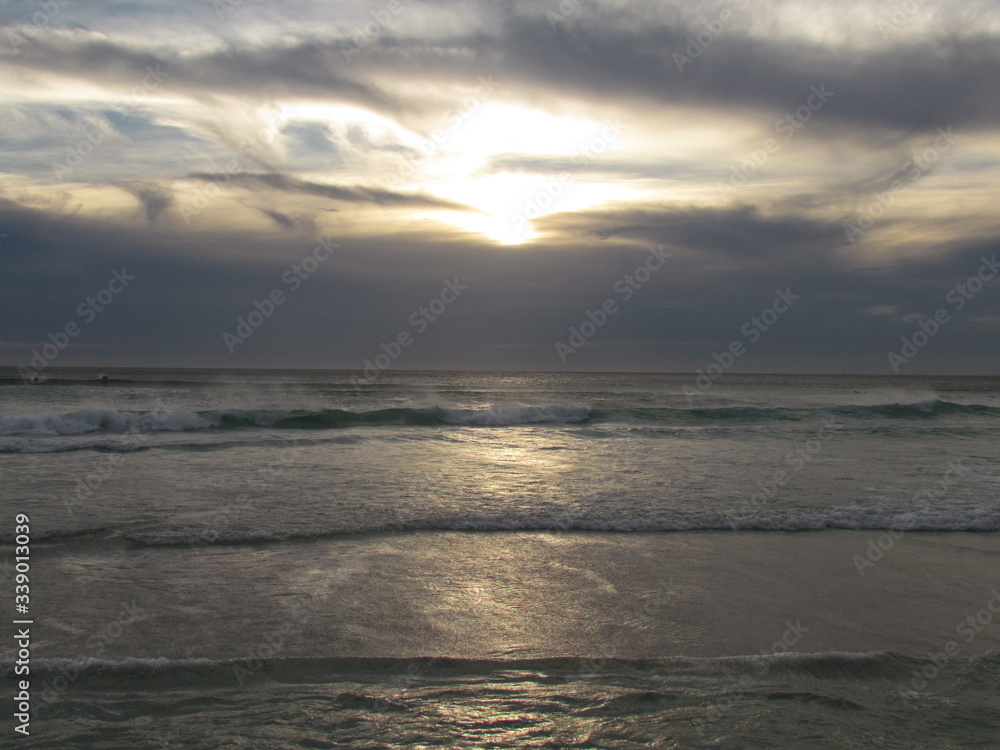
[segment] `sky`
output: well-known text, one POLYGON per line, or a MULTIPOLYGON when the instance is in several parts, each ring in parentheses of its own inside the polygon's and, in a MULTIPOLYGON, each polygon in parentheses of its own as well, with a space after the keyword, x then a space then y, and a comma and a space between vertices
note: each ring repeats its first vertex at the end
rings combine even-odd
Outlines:
POLYGON ((870 2, 519 0, 174 0, 7 0, 0 7, 0 366, 95 366, 553 370, 745 373, 997 374, 1000 354, 1000 6, 981 0, 870 2))

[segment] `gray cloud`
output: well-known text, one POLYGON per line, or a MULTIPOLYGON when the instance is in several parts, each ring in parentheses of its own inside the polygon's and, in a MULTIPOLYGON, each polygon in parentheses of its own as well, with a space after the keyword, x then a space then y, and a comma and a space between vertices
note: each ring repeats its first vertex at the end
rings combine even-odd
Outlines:
POLYGON ((280 212, 264 208, 258 208, 261 212, 273 220, 279 226, 286 229, 292 229, 296 227, 296 221, 287 215, 280 212))
MULTIPOLYGON (((572 365, 587 368, 693 370, 738 334, 741 324, 769 304, 778 288, 789 288, 802 299, 755 350, 755 368, 853 371, 884 372, 886 350, 915 325, 903 319, 908 314, 932 315, 951 287, 977 270, 982 254, 1000 251, 1000 239, 957 247, 945 256, 885 269, 855 269, 833 262, 832 238, 813 240, 808 222, 758 215, 753 210, 643 212, 641 225, 610 225, 559 251, 497 252, 486 240, 438 243, 432 235, 343 238, 339 249, 235 359, 221 346, 221 333, 280 282, 283 271, 306 256, 316 241, 307 235, 262 236, 236 230, 226 235, 227 251, 220 254, 216 235, 166 224, 137 229, 103 219, 61 216, 4 202, 0 208, 7 293, 0 301, 0 312, 15 341, 40 341, 72 319, 75 305, 105 284, 111 270, 124 266, 139 279, 79 342, 103 348, 104 361, 126 361, 144 351, 147 364, 194 361, 222 366, 310 366, 355 367, 404 327, 410 313, 437 293, 444 278, 457 278, 470 287, 459 314, 442 321, 403 366, 558 368, 552 346, 591 309, 615 294, 615 283, 642 264, 657 233, 676 244, 674 257, 644 286, 572 365), (869 310, 880 305, 896 307, 897 316, 873 315, 869 310), (38 247, 46 247, 44 264, 38 262, 38 247)), ((975 320, 1000 317, 997 296, 981 295, 971 314, 956 318, 935 348, 921 356, 922 371, 954 371, 956 358, 975 367, 963 352, 982 352, 975 344, 987 329, 975 320)), ((624 217, 601 213, 591 218, 597 225, 624 217)), ((6 356, 15 364, 19 351, 6 356)))
MULTIPOLYGON (((230 95, 241 94, 257 97, 309 95, 361 104, 379 111, 393 111, 398 107, 394 100, 373 86, 342 75, 337 69, 344 67, 335 44, 304 43, 256 48, 227 48, 198 55, 144 51, 128 45, 76 35, 53 35, 43 32, 14 50, 0 46, 0 61, 20 68, 132 87, 158 88, 230 95)), ((121 105, 128 106, 137 103, 143 98, 126 96, 121 105)))
POLYGON ((757 38, 735 23, 679 71, 674 54, 682 54, 703 26, 679 21, 669 25, 654 17, 640 26, 624 23, 615 12, 576 15, 553 30, 543 16, 510 14, 498 31, 438 40, 387 37, 375 40, 356 61, 344 59, 343 48, 352 44, 350 38, 309 40, 249 48, 232 47, 194 55, 152 53, 109 41, 76 37, 49 39, 43 34, 0 59, 12 66, 134 85, 154 71, 161 71, 166 88, 261 96, 308 96, 359 103, 380 112, 424 111, 420 101, 390 95, 367 78, 390 75, 396 80, 469 82, 479 75, 495 74, 505 85, 531 89, 556 89, 580 98, 622 102, 641 107, 691 105, 720 109, 757 109, 774 112, 792 111, 809 97, 812 87, 824 86, 834 93, 823 120, 847 120, 864 126, 924 132, 944 125, 977 129, 1000 123, 1000 105, 995 82, 1000 79, 1000 38, 970 30, 964 35, 915 40, 906 38, 882 47, 832 47, 795 40, 757 38))
POLYGON ((762 263, 817 267, 828 263, 830 255, 843 245, 845 236, 840 223, 815 219, 792 213, 765 213, 755 205, 737 205, 714 208, 695 206, 661 206, 649 205, 616 210, 592 211, 585 214, 556 214, 542 219, 543 226, 601 239, 620 238, 667 245, 714 267, 718 261, 744 268, 750 267, 769 274, 771 266, 761 266, 762 263))
MULTIPOLYGON (((0 59, 14 103, 0 111, 0 135, 8 146, 0 204, 2 361, 17 364, 20 347, 62 329, 81 300, 104 285, 111 270, 125 266, 138 279, 80 339, 79 348, 122 363, 355 367, 406 326, 409 314, 436 294, 446 277, 469 284, 470 292, 399 364, 403 367, 558 368, 552 346, 644 261, 650 245, 663 244, 673 255, 571 363, 578 369, 694 370, 739 334, 741 324, 769 304, 777 289, 791 289, 802 298, 754 350, 754 369, 886 372, 885 353, 1000 247, 1000 229, 992 213, 997 156, 991 135, 1000 125, 1000 38, 962 18, 962 2, 940 30, 880 37, 869 26, 839 37, 766 20, 787 4, 744 9, 687 62, 691 41, 731 3, 584 2, 557 22, 546 16, 558 3, 418 2, 362 48, 353 47, 352 30, 370 9, 346 3, 342 22, 326 3, 293 2, 279 9, 247 3, 218 24, 206 7, 123 2, 110 11, 65 7, 65 15, 13 51, 0 27, 0 59), (614 112, 626 125, 620 151, 603 153, 582 169, 563 147, 497 154, 494 142, 460 153, 468 124, 460 121, 428 162, 407 137, 438 128, 482 75, 496 81, 495 101, 596 122, 614 112), (474 230, 443 223, 433 211, 463 212, 462 219, 498 219, 477 211, 481 176, 519 172, 527 176, 569 173, 582 189, 625 186, 634 197, 536 218, 537 240, 504 248, 474 230), (224 351, 220 335, 273 288, 332 226, 342 246, 235 356, 224 351), (950 125, 963 144, 927 170, 920 184, 878 219, 878 230, 851 247, 841 224, 898 180, 903 164, 950 125), (834 94, 746 188, 722 196, 715 188, 738 158, 774 131, 778 119, 804 105, 815 86, 834 94), (87 151, 66 182, 55 188, 51 165, 70 150, 87 151), (248 154, 243 147, 271 113, 268 138, 248 154), (386 119, 360 117, 314 104, 350 104, 386 119), (176 220, 175 203, 199 208, 190 224, 176 220), (446 171, 454 152, 476 174, 446 171), (109 125, 98 146, 84 141, 102 122, 109 125), (125 205, 110 185, 135 196, 139 209, 125 205), (210 193, 233 212, 207 210, 210 193), (705 132, 689 153, 682 138, 705 132), (158 18, 177 34, 159 35, 158 18), (404 160, 417 177, 402 178, 404 160)), ((922 354, 913 371, 994 371, 1000 299, 991 285, 922 354)), ((510 178, 498 203, 525 204, 510 178)), ((792 17, 808 17, 828 6, 804 3, 792 17)), ((30 16, 38 4, 19 2, 12 17, 30 16)))
POLYGON ((1000 105, 995 84, 1000 78, 1000 38, 968 28, 960 37, 952 33, 933 38, 905 38, 877 47, 828 46, 799 40, 759 38, 748 33, 743 23, 734 22, 687 64, 674 58, 674 53, 686 56, 692 38, 705 30, 705 25, 675 20, 669 24, 654 15, 642 18, 619 8, 574 15, 553 29, 543 16, 510 14, 499 33, 447 39, 429 45, 426 40, 393 40, 368 52, 359 63, 384 72, 404 59, 410 75, 462 80, 493 72, 503 82, 530 89, 557 90, 585 100, 625 103, 644 109, 666 106, 698 106, 722 110, 753 109, 781 113, 792 112, 810 96, 813 85, 834 92, 822 119, 912 132, 931 131, 943 125, 978 129, 1000 124, 1000 105), (457 55, 464 58, 460 69, 453 65, 457 55))
POLYGON ((407 194, 384 189, 355 186, 339 186, 301 180, 277 173, 241 173, 232 175, 208 173, 191 173, 188 178, 224 185, 228 184, 250 190, 270 189, 275 191, 317 196, 345 202, 368 203, 385 206, 458 210, 471 210, 468 206, 429 195, 407 194))
POLYGON ((161 214, 174 203, 174 196, 172 191, 164 186, 149 182, 141 182, 137 183, 117 183, 116 186, 138 198, 143 205, 146 216, 150 224, 154 223, 161 214))

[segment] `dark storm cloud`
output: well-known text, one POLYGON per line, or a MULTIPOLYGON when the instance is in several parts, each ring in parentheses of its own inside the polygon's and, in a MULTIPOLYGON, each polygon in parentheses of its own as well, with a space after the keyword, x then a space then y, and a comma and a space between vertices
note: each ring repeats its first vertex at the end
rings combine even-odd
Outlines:
MULTIPOLYGON (((0 300, 0 315, 19 342, 45 341, 48 333, 62 329, 81 300, 104 286, 111 271, 123 268, 138 278, 81 336, 77 344, 100 348, 101 357, 142 357, 149 365, 180 361, 223 366, 358 366, 407 326, 410 314, 437 294, 446 278, 469 286, 457 304, 414 347, 400 367, 561 368, 553 345, 607 298, 619 299, 622 309, 568 366, 583 368, 693 370, 711 360, 711 354, 740 336, 741 325, 772 303, 777 290, 787 290, 801 298, 763 338, 745 364, 750 369, 802 369, 887 372, 885 352, 915 328, 914 316, 933 314, 953 286, 977 271, 984 254, 1000 252, 1000 241, 961 244, 946 255, 893 268, 857 269, 834 262, 835 242, 816 224, 817 241, 804 221, 759 215, 751 210, 634 213, 624 216, 608 212, 592 217, 605 231, 584 236, 570 247, 504 250, 471 238, 442 244, 434 235, 343 237, 339 248, 246 346, 229 356, 220 337, 274 288, 281 288, 283 272, 309 254, 317 239, 292 227, 279 236, 236 230, 227 234, 222 254, 216 234, 185 229, 178 225, 126 226, 105 219, 59 216, 5 202, 0 207, 7 294, 0 300), (646 239, 677 242, 664 266, 625 303, 615 285, 642 265, 649 252, 646 239), (748 251, 747 236, 766 239, 748 251), (627 226, 610 222, 626 218, 643 222, 627 226), (701 243, 707 250, 689 253, 684 248, 701 243), (755 263, 744 262, 749 252, 760 255, 755 263)), ((983 291, 919 362, 924 371, 953 371, 955 359, 971 362, 986 329, 975 321, 1000 316, 997 293, 983 291)))
POLYGON ((538 223, 548 229, 605 239, 623 238, 667 245, 687 255, 695 255, 713 267, 719 262, 766 271, 762 263, 781 263, 827 265, 830 255, 846 241, 841 223, 814 219, 791 213, 765 213, 754 205, 734 205, 721 207, 685 206, 639 206, 615 210, 593 211, 582 214, 556 214, 545 218, 538 223))
POLYGON ((384 206, 445 209, 466 211, 472 210, 467 206, 444 199, 426 195, 401 193, 384 189, 355 186, 338 186, 301 180, 276 173, 243 173, 234 175, 207 173, 192 173, 188 178, 221 184, 229 184, 249 190, 271 189, 275 191, 317 196, 345 202, 360 203, 369 203, 384 206))

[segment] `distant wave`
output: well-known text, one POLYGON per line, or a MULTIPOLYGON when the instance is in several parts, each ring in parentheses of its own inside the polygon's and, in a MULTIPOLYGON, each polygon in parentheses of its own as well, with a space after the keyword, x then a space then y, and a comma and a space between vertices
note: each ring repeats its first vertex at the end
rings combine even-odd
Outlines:
POLYGON ((422 426, 453 425, 484 426, 587 422, 591 417, 592 411, 586 406, 529 406, 525 407, 495 407, 491 409, 464 410, 439 407, 421 408, 390 408, 368 411, 352 411, 339 409, 309 410, 242 410, 238 409, 199 411, 133 412, 104 408, 83 409, 69 414, 35 414, 12 416, 0 416, 0 435, 77 435, 97 432, 110 433, 135 433, 252 428, 315 430, 362 426, 397 425, 422 426))
POLYGON ((42 386, 55 388, 72 387, 87 387, 99 392, 111 387, 118 388, 172 388, 188 390, 195 389, 258 389, 310 387, 321 387, 325 389, 341 389, 356 392, 360 387, 367 391, 395 388, 399 386, 386 382, 364 382, 364 374, 359 371, 340 371, 336 373, 327 373, 327 378, 319 377, 296 379, 288 375, 286 370, 273 372, 273 379, 251 379, 246 377, 221 375, 214 371, 200 379, 150 379, 110 376, 107 381, 96 375, 89 377, 62 377, 55 375, 39 374, 37 383, 27 382, 22 377, 0 377, 0 387, 37 387, 42 386))
MULTIPOLYGON (((61 542, 72 540, 80 540, 89 538, 97 540, 120 536, 114 529, 103 527, 84 528, 67 530, 59 529, 41 530, 33 527, 31 534, 31 543, 61 542)), ((15 538, 13 534, 0 534, 0 544, 13 544, 15 538)))
MULTIPOLYGON (((350 526, 288 530, 280 529, 205 533, 204 529, 122 530, 101 527, 78 530, 33 531, 33 541, 46 542, 93 540, 118 546, 124 543, 139 547, 222 546, 304 542, 348 536, 424 532, 544 532, 675 533, 708 531, 801 532, 832 530, 927 532, 1000 532, 1000 513, 993 508, 924 512, 895 512, 879 508, 831 508, 820 512, 740 516, 722 516, 672 520, 634 517, 594 518, 541 517, 526 515, 508 515, 438 518, 377 522, 350 526)), ((12 534, 0 534, 0 543, 13 543, 12 534)))
MULTIPOLYGON (((601 673, 637 676, 747 674, 760 675, 764 664, 772 674, 785 673, 862 680, 903 680, 936 661, 884 651, 862 652, 826 652, 808 653, 774 653, 720 657, 697 657, 681 656, 639 659, 608 659, 602 654, 546 658, 489 658, 473 659, 427 656, 409 658, 393 657, 298 657, 255 659, 250 670, 247 659, 169 658, 127 658, 122 660, 50 658, 32 658, 31 673, 43 679, 66 674, 96 682, 106 679, 116 686, 129 679, 142 683, 143 688, 222 684, 233 687, 235 670, 241 670, 245 680, 291 682, 347 682, 362 676, 367 680, 392 680, 396 675, 412 673, 412 666, 419 662, 421 679, 475 677, 501 673, 509 680, 512 675, 546 675, 572 679, 593 676, 593 669, 588 666, 591 659, 601 658, 601 673)), ((1000 655, 994 652, 975 657, 954 660, 992 676, 1000 669, 1000 655)), ((0 676, 9 677, 14 673, 15 659, 0 660, 0 676)))
POLYGON ((836 407, 831 411, 849 416, 874 416, 898 418, 915 418, 919 419, 942 415, 962 414, 977 415, 1000 415, 1000 407, 981 404, 961 404, 938 399, 933 399, 910 403, 897 403, 869 406, 848 406, 836 407))
POLYGON ((982 510, 948 516, 941 513, 888 513, 883 511, 851 512, 834 509, 820 513, 683 520, 664 520, 636 518, 551 518, 522 516, 428 519, 368 524, 346 528, 234 531, 205 533, 201 530, 126 532, 120 538, 139 547, 218 546, 264 544, 307 541, 358 535, 427 532, 542 532, 677 533, 703 531, 802 532, 832 530, 927 532, 1000 532, 1000 512, 982 510))
MULTIPOLYGON (((68 453, 80 451, 93 451, 99 453, 134 453, 156 449, 165 451, 198 452, 224 451, 235 448, 276 446, 283 447, 288 445, 287 440, 277 437, 267 439, 254 436, 241 439, 205 441, 183 440, 154 444, 145 443, 132 437, 121 438, 78 436, 65 439, 49 436, 34 438, 14 438, 0 439, 0 454, 41 454, 68 453)), ((362 439, 356 436, 339 436, 311 439, 296 439, 295 445, 299 447, 311 445, 355 444, 362 439)))
POLYGON ((829 416, 858 419, 928 419, 948 415, 1000 415, 1000 407, 983 404, 961 404, 939 399, 933 399, 914 402, 867 405, 841 405, 817 408, 734 406, 695 408, 642 408, 629 410, 628 414, 639 420, 645 420, 680 423, 689 422, 733 422, 800 421, 829 416))
POLYGON ((37 383, 27 383, 21 378, 0 378, 0 387, 31 385, 32 387, 39 386, 57 387, 80 386, 90 386, 104 388, 109 386, 148 387, 181 387, 186 388, 206 386, 221 386, 230 387, 237 383, 233 381, 210 381, 160 380, 143 380, 110 378, 106 382, 99 377, 87 378, 70 378, 50 377, 40 375, 37 383))
MULTIPOLYGON (((640 408, 618 414, 585 406, 548 405, 538 406, 498 406, 488 409, 455 409, 442 407, 412 408, 402 407, 363 411, 336 409, 310 410, 256 410, 234 409, 200 411, 134 412, 103 408, 89 408, 66 414, 36 414, 0 416, 0 436, 39 435, 79 435, 91 433, 135 433, 210 430, 231 430, 247 428, 322 430, 361 426, 505 426, 539 424, 575 424, 624 418, 642 422, 655 422, 669 425, 816 419, 825 415, 853 420, 930 419, 951 415, 1000 416, 1000 407, 981 404, 962 404, 941 400, 861 406, 844 405, 817 409, 799 409, 782 407, 640 408)), ((6 446, 0 452, 54 452, 52 448, 19 449, 6 446)), ((62 450, 77 450, 81 448, 66 444, 62 450)), ((117 450, 111 443, 106 450, 117 450)))
MULTIPOLYGON (((946 510, 909 511, 882 508, 838 507, 810 512, 763 513, 755 515, 726 515, 724 510, 714 515, 680 518, 560 516, 544 516, 525 514, 452 516, 427 518, 374 520, 342 526, 311 527, 298 529, 262 528, 222 531, 200 528, 115 528, 111 526, 77 529, 33 530, 31 539, 37 542, 90 541, 119 547, 124 544, 139 547, 192 547, 292 543, 364 535, 448 532, 479 533, 504 532, 603 532, 619 534, 738 531, 749 532, 803 532, 832 530, 918 532, 1000 532, 1000 515, 990 499, 981 507, 953 508, 946 510)), ((13 534, 1 533, 0 544, 13 543, 13 534)))
POLYGON ((50 441, 23 439, 0 444, 0 454, 8 453, 25 454, 42 454, 72 452, 84 450, 91 450, 99 452, 120 453, 129 453, 148 450, 149 446, 140 444, 134 441, 117 441, 105 439, 82 441, 50 441))

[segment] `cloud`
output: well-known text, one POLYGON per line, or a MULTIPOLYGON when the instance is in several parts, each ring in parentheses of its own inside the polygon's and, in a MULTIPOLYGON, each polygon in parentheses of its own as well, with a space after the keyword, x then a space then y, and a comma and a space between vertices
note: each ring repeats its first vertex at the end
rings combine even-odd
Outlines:
POLYGON ((814 265, 829 262, 830 256, 845 241, 841 224, 793 213, 765 213, 758 206, 737 204, 732 206, 708 207, 694 205, 672 206, 650 205, 547 217, 543 223, 546 228, 578 232, 601 239, 618 238, 664 244, 712 262, 720 261, 753 266, 763 271, 762 262, 807 263, 814 265))
POLYGON ((116 186, 138 198, 143 205, 149 223, 153 224, 162 213, 174 203, 174 196, 172 191, 165 186, 149 182, 141 182, 139 183, 117 183, 116 186))
POLYGON ((943 125, 972 129, 1000 124, 1000 103, 992 83, 1000 77, 1000 38, 967 24, 930 37, 899 36, 873 43, 824 44, 816 39, 787 35, 762 35, 755 31, 760 18, 740 3, 685 6, 604 3, 585 6, 553 26, 543 10, 517 3, 498 10, 471 3, 466 33, 406 35, 402 27, 375 38, 361 51, 348 33, 304 39, 265 40, 253 47, 230 44, 212 49, 151 51, 89 33, 43 30, 14 50, 4 45, 0 57, 8 66, 133 87, 157 70, 167 90, 261 98, 302 97, 355 103, 389 115, 420 114, 426 110, 419 97, 400 94, 399 82, 414 86, 472 81, 478 75, 496 74, 505 86, 531 91, 560 91, 588 101, 626 102, 640 108, 694 106, 723 110, 755 109, 781 113, 799 106, 817 86, 833 91, 833 102, 823 119, 852 122, 864 127, 927 132, 943 125), (719 24, 720 15, 728 10, 730 21, 719 24), (705 34, 713 23, 718 32, 705 34), (349 57, 344 50, 362 52, 349 57))
POLYGON ((259 210, 274 221, 278 225, 286 229, 292 229, 296 227, 296 222, 288 216, 280 212, 264 208, 259 208, 259 210))
MULTIPOLYGON (((886 33, 877 26, 886 9, 858 2, 589 0, 577 3, 471 0, 408 3, 376 32, 370 9, 351 2, 242 3, 220 18, 208 4, 63 4, 49 24, 21 33, 39 4, 12 3, 0 33, 0 137, 6 145, 0 194, 0 255, 9 292, 0 301, 5 327, 4 361, 16 358, 16 342, 44 341, 122 264, 139 278, 79 340, 105 354, 152 364, 359 366, 451 277, 470 285, 460 307, 407 355, 406 367, 553 367, 552 345, 642 263, 651 245, 665 245, 673 256, 572 363, 579 368, 694 369, 786 287, 803 297, 755 350, 753 368, 885 370, 884 354, 1000 246, 1000 225, 993 210, 999 163, 1000 12, 976 0, 925 4, 886 33), (341 247, 233 360, 221 345, 221 333, 311 250, 317 234, 335 236, 341 247), (956 138, 910 180, 906 169, 950 126, 956 138), (502 229, 529 206, 532 230, 507 247, 502 229), (610 120, 622 125, 597 151, 579 159, 581 146, 610 120), (863 219, 872 225, 852 244, 843 225, 863 219), (481 78, 490 78, 489 103, 476 93, 481 78), (777 125, 798 117, 787 138, 777 125)), ((995 294, 983 292, 922 355, 920 367, 982 370, 992 348, 981 340, 1000 315, 995 294)))
MULTIPOLYGON (((456 277, 469 286, 460 313, 441 322, 404 365, 408 367, 460 366, 550 368, 559 365, 551 347, 587 312, 616 294, 615 283, 641 265, 648 254, 647 241, 613 223, 603 239, 595 234, 550 251, 544 246, 500 252, 485 239, 465 238, 442 244, 440 236, 373 232, 361 237, 338 237, 339 249, 235 360, 222 345, 221 333, 273 288, 282 286, 282 273, 312 252, 313 237, 233 229, 224 234, 161 222, 148 226, 124 225, 106 217, 67 216, 0 201, 0 224, 8 235, 1 244, 10 292, 0 302, 11 340, 41 341, 73 319, 75 306, 104 285, 112 269, 124 267, 138 278, 94 326, 81 333, 80 343, 105 346, 102 362, 126 362, 144 352, 146 364, 189 363, 217 366, 309 366, 356 367, 407 324, 408 316, 438 292, 443 279, 456 277)), ((588 347, 574 363, 580 367, 691 370, 739 333, 740 325, 771 302, 778 286, 803 297, 754 352, 757 369, 788 367, 791 361, 878 372, 887 348, 909 331, 907 321, 871 314, 871 308, 885 304, 909 312, 940 307, 950 286, 976 270, 987 243, 956 248, 955 254, 904 266, 891 273, 835 264, 832 249, 808 247, 808 224, 746 210, 656 212, 646 208, 641 226, 665 233, 682 248, 633 296, 600 341, 615 345, 588 347), (757 231, 756 263, 744 247, 757 231)), ((958 315, 926 364, 949 368, 984 327, 958 315)), ((996 303, 985 296, 975 299, 977 317, 997 317, 996 303)), ((622 217, 609 212, 591 217, 596 225, 622 217)), ((272 210, 279 225, 293 217, 272 210)), ((7 351, 7 360, 17 365, 18 351, 7 351)))
POLYGON ((1000 37, 970 28, 929 38, 902 37, 880 45, 826 44, 794 37, 770 38, 753 34, 750 12, 733 11, 736 19, 718 34, 708 34, 711 44, 691 47, 713 17, 697 22, 670 12, 652 14, 647 6, 630 11, 617 6, 599 6, 574 15, 554 28, 539 14, 511 13, 497 32, 449 38, 430 43, 425 39, 398 39, 367 51, 358 65, 381 73, 405 60, 407 77, 437 77, 456 82, 492 72, 506 85, 533 91, 558 91, 589 102, 624 103, 641 110, 693 106, 724 111, 756 110, 780 115, 793 111, 821 88, 832 93, 824 119, 865 128, 928 132, 946 124, 958 128, 985 128, 1000 124, 1000 105, 993 83, 1000 73, 1000 37), (453 64, 458 56, 464 60, 460 68, 453 64))
POLYGON ((301 180, 277 173, 243 173, 232 175, 221 173, 191 173, 188 178, 223 185, 229 184, 248 190, 260 190, 267 189, 282 192, 318 196, 338 201, 354 203, 369 203, 382 206, 443 209, 468 211, 473 209, 458 203, 427 195, 402 193, 384 189, 354 186, 340 186, 301 180))
POLYGON ((345 67, 334 44, 313 43, 273 44, 260 48, 226 47, 202 53, 184 54, 179 51, 149 51, 89 34, 43 31, 17 48, 0 47, 0 61, 15 67, 120 86, 162 86, 168 90, 196 91, 229 95, 243 93, 266 99, 278 93, 284 96, 308 95, 357 103, 379 110, 394 110, 394 100, 373 86, 354 80, 339 71, 345 67))

